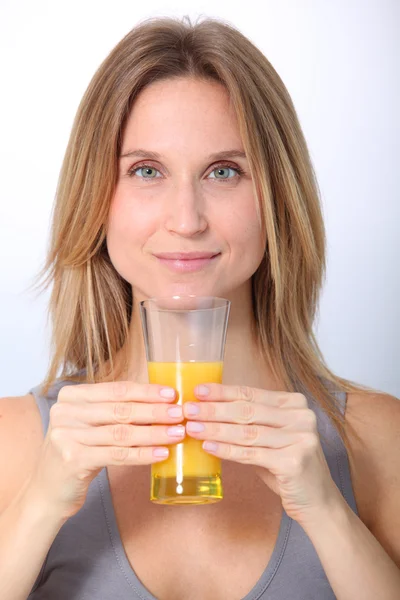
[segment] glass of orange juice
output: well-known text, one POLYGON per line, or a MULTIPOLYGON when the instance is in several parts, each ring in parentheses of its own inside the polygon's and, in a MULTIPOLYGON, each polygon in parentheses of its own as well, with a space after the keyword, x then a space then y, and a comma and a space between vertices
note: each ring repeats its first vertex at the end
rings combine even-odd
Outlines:
MULTIPOLYGON (((214 297, 201 297, 192 295, 161 298, 151 298, 140 303, 141 316, 148 368, 149 382, 171 387, 178 391, 176 404, 198 401, 194 394, 194 389, 198 384, 222 382, 224 352, 230 306, 230 300, 214 297)), ((170 454, 166 460, 152 465, 150 498, 153 502, 161 504, 204 504, 220 501, 223 497, 220 459, 205 452, 202 447, 202 441, 186 436, 182 442, 169 446, 170 454)))

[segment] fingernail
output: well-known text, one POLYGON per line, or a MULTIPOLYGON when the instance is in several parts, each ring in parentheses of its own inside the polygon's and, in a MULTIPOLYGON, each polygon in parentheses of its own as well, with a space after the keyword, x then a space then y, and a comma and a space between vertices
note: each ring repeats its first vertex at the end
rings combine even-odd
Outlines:
POLYGON ((200 407, 197 405, 199 404, 191 403, 186 403, 185 405, 185 409, 186 413, 190 416, 198 415, 200 412, 200 407))
POLYGON ((206 396, 209 395, 210 391, 210 390, 207 386, 203 385, 198 385, 197 387, 196 385, 195 391, 196 395, 202 396, 206 396))
POLYGON ((169 454, 169 450, 166 448, 155 448, 153 451, 153 455, 156 457, 167 457, 169 454))
POLYGON ((186 427, 187 430, 191 432, 195 432, 196 433, 201 432, 205 430, 205 426, 201 423, 197 422, 187 422, 186 427))
POLYGON ((169 416, 175 418, 182 417, 183 415, 182 407, 180 406, 174 406, 167 409, 167 412, 169 416))
POLYGON ((172 388, 162 388, 159 393, 161 397, 168 399, 174 398, 175 396, 175 390, 172 388))
POLYGON ((168 428, 167 429, 167 433, 169 436, 176 437, 182 437, 185 433, 185 427, 181 426, 173 426, 168 428))

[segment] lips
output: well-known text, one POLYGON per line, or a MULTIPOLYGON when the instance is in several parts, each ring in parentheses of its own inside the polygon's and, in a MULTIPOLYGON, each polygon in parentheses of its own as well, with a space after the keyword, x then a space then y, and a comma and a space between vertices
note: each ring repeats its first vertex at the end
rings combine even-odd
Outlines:
POLYGON ((189 260, 206 259, 211 258, 220 252, 188 252, 187 253, 181 252, 175 252, 157 253, 154 255, 158 258, 169 260, 189 260))
POLYGON ((211 251, 207 251, 203 252, 190 252, 186 253, 180 252, 169 252, 153 254, 162 265, 175 272, 183 273, 194 272, 209 266, 215 262, 221 254, 219 252, 211 251))

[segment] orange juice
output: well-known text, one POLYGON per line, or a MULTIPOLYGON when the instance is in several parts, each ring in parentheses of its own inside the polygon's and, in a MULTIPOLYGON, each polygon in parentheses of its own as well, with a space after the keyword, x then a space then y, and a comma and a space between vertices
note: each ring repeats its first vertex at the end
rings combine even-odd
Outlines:
MULTIPOLYGON (((162 503, 196 503, 214 502, 222 498, 221 469, 221 460, 203 450, 202 446, 203 440, 193 439, 187 435, 182 442, 168 446, 170 451, 169 457, 164 461, 152 465, 152 481, 151 500, 162 503)), ((181 405, 186 402, 199 402, 194 393, 194 389, 198 384, 222 382, 223 362, 194 362, 166 363, 149 361, 148 364, 149 382, 172 387, 178 391, 178 398, 176 403, 181 405)))

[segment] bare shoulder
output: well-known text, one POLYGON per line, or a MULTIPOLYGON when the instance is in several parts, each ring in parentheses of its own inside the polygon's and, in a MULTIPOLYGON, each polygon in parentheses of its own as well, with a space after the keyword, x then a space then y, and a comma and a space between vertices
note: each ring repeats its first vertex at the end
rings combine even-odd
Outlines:
POLYGON ((400 526, 400 400, 392 395, 378 392, 374 393, 348 393, 346 413, 346 422, 349 426, 350 449, 349 458, 353 488, 360 517, 395 562, 400 565, 400 540, 398 533, 400 526), (352 428, 359 437, 359 441, 352 435, 352 428))
POLYGON ((18 492, 32 471, 38 457, 44 437, 40 414, 34 398, 30 393, 26 395, 0 398, 0 512, 7 506, 18 492))

